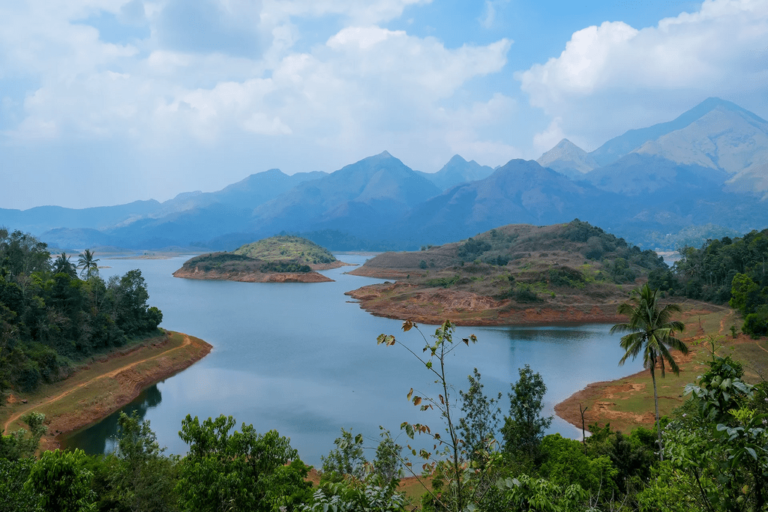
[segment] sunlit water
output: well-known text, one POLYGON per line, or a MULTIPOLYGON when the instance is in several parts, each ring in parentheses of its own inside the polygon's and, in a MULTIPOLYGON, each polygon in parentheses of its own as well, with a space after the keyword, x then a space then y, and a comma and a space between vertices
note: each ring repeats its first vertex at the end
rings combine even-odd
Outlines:
MULTIPOLYGON (((411 386, 420 394, 437 394, 433 377, 399 343, 405 343, 419 352, 424 343, 416 332, 402 333, 400 321, 375 317, 362 310, 343 293, 381 280, 345 275, 348 267, 322 272, 336 281, 331 283, 248 283, 175 279, 171 275, 187 258, 163 260, 101 260, 112 268, 100 271, 104 278, 139 267, 147 282, 151 303, 164 311, 163 327, 199 337, 215 346, 211 354, 188 369, 146 390, 123 410, 138 410, 170 453, 184 454, 187 446, 177 436, 183 418, 188 414, 205 418, 224 414, 253 425, 261 433, 273 428, 289 438, 306 463, 318 465, 344 426, 363 433, 374 445, 382 425, 401 437, 399 425, 405 421, 439 424, 439 419, 417 411, 405 398, 411 386), (395 334, 399 344, 391 347, 377 346, 376 338, 379 333, 395 334)), ((456 390, 468 388, 466 376, 477 366, 488 394, 503 392, 502 407, 507 410, 510 383, 518 379, 518 368, 526 364, 542 375, 548 388, 545 398, 545 414, 554 414, 553 406, 591 382, 616 379, 643 369, 640 360, 617 366, 623 352, 605 324, 536 327, 475 327, 458 329, 457 338, 475 333, 480 341, 475 345, 461 346, 448 358, 447 373, 456 390)), ((65 446, 97 453, 113 450, 117 414, 65 438, 65 446)), ((555 416, 550 430, 577 439, 580 431, 555 416)), ((363 264, 364 256, 340 255, 340 260, 363 264)), ((434 326, 421 326, 424 333, 434 332, 434 326)))

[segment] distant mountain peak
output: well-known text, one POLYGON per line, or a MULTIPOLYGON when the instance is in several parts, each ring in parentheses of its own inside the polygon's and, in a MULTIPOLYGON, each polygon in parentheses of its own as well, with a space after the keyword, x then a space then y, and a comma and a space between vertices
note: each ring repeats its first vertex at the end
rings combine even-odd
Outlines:
POLYGON ((598 167, 597 163, 592 158, 588 153, 567 139, 563 138, 558 144, 548 151, 543 154, 537 161, 540 165, 568 175, 579 173, 584 174, 598 167))
POLYGON ((386 150, 383 151, 383 152, 375 156, 385 158, 395 158, 386 150))
POLYGON ((768 123, 757 115, 729 101, 716 97, 709 97, 671 121, 657 124, 649 127, 630 130, 623 134, 608 141, 590 154, 601 167, 616 161, 620 158, 639 148, 648 142, 656 140, 666 135, 686 128, 714 111, 729 112, 735 114, 753 125, 764 125, 768 123))
POLYGON ((446 165, 450 164, 463 163, 467 163, 467 160, 462 157, 461 155, 457 154, 455 154, 449 161, 446 165))

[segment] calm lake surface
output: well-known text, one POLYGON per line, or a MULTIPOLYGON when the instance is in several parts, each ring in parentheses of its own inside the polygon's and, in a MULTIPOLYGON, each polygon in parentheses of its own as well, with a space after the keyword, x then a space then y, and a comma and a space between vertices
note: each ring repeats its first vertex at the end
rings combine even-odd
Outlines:
MULTIPOLYGON (((201 419, 226 414, 263 432, 273 429, 288 437, 306 463, 320 466, 320 456, 328 453, 342 426, 364 434, 374 447, 382 424, 405 444, 398 426, 404 421, 429 423, 435 431, 440 419, 418 411, 405 398, 411 386, 421 395, 438 394, 426 369, 401 346, 376 346, 376 338, 380 333, 394 334, 399 342, 419 351, 424 343, 417 332, 402 333, 400 321, 373 317, 343 293, 382 280, 346 275, 350 267, 321 272, 336 281, 331 283, 248 283, 175 279, 172 275, 187 258, 183 257, 164 260, 101 260, 103 278, 140 268, 147 283, 151 304, 160 308, 164 316, 162 327, 200 337, 215 346, 210 355, 188 369, 144 391, 125 411, 136 411, 150 421, 160 443, 171 453, 184 454, 187 448, 177 435, 183 419, 188 413, 201 419)), ((518 379, 518 369, 526 364, 542 375, 547 386, 545 413, 552 414, 554 405, 592 382, 619 378, 642 370, 641 359, 618 367, 622 353, 617 336, 610 336, 608 325, 525 327, 459 327, 457 339, 473 333, 480 339, 476 345, 461 346, 449 357, 447 373, 456 390, 468 388, 466 376, 477 366, 488 394, 503 392, 502 411, 507 412, 509 384, 518 379)), ((63 445, 95 454, 113 450, 117 413, 99 423, 68 436, 63 445)), ((555 416, 550 431, 579 439, 580 431, 555 416)), ((358 255, 337 255, 344 262, 362 264, 366 258, 358 255)), ((420 326, 426 336, 436 327, 420 326)))

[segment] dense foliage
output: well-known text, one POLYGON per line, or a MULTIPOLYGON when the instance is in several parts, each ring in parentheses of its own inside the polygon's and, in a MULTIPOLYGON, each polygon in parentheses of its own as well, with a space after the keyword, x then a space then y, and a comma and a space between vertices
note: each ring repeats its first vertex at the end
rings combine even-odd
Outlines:
POLYGON ((700 248, 687 247, 681 250, 681 258, 670 271, 660 269, 652 272, 649 277, 651 286, 673 295, 730 305, 741 313, 744 319, 743 332, 755 335, 768 335, 768 229, 759 232, 753 231, 740 238, 725 237, 718 240, 709 240, 700 248))
POLYGON ((139 270, 130 271, 121 277, 112 277, 107 282, 99 277, 92 252, 80 256, 83 261, 82 278, 78 275, 77 268, 64 253, 52 261, 46 245, 27 234, 0 229, 0 393, 9 386, 24 391, 34 390, 41 382, 53 382, 66 375, 70 364, 98 352, 125 345, 129 340, 155 332, 163 317, 159 309, 147 305, 148 295, 144 280, 139 270))

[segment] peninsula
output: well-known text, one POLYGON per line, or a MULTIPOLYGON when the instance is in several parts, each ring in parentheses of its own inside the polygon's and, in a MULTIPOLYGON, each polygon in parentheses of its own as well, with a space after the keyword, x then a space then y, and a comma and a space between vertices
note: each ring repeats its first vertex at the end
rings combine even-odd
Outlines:
POLYGON ((651 270, 667 268, 662 258, 652 251, 645 251, 585 222, 575 220, 569 223, 541 227, 521 224, 499 227, 462 241, 435 247, 425 246, 419 251, 380 254, 350 273, 355 275, 397 280, 363 287, 346 293, 359 301, 362 308, 375 315, 393 318, 406 318, 423 323, 436 324, 448 319, 459 325, 501 325, 582 322, 618 322, 617 306, 639 282, 646 281, 651 270))
POLYGON ((305 283, 332 282, 333 280, 317 272, 347 265, 337 259, 326 249, 306 239, 295 236, 275 236, 242 246, 233 252, 221 252, 205 254, 190 259, 172 275, 180 278, 210 280, 225 280, 245 282, 301 282, 305 283))

